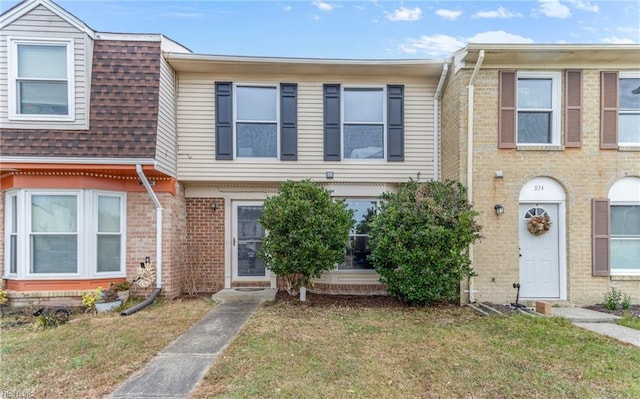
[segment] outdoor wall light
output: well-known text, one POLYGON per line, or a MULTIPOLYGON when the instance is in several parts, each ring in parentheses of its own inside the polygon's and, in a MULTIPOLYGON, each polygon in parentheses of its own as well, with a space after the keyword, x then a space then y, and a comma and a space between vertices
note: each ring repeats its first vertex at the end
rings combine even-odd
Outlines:
POLYGON ((502 215, 504 212, 504 207, 501 205, 500 204, 496 204, 494 207, 495 211, 497 215, 502 215))
POLYGON ((326 178, 329 179, 333 179, 334 177, 334 172, 332 171, 326 171, 326 178))
POLYGON ((217 208, 217 204, 216 202, 212 202, 210 206, 211 206, 211 209, 215 212, 217 208))

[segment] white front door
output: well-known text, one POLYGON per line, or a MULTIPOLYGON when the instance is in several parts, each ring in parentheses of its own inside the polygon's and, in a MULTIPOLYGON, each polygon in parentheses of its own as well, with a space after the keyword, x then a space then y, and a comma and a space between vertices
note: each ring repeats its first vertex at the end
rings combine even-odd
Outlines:
POLYGON ((540 298, 557 299, 561 298, 560 283, 559 222, 559 204, 543 204, 521 203, 519 207, 519 219, 520 227, 519 232, 520 254, 519 272, 520 294, 520 298, 540 298), (529 223, 531 217, 538 216, 548 214, 551 223, 547 232, 537 235, 530 232, 529 223))
POLYGON ((255 201, 246 201, 244 202, 233 202, 232 261, 233 275, 233 279, 237 281, 253 281, 268 280, 270 276, 266 268, 263 260, 257 256, 257 252, 262 246, 262 240, 264 236, 264 230, 258 220, 262 213, 263 203, 255 201))

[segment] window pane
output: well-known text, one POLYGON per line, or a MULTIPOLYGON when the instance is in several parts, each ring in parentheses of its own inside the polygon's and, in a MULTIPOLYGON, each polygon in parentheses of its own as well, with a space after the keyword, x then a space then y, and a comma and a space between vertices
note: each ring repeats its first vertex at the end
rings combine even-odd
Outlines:
POLYGON ((551 112, 518 112, 518 126, 517 130, 518 138, 518 143, 536 143, 547 144, 551 143, 551 112))
POLYGON ((120 271, 121 260, 120 256, 121 252, 121 239, 120 235, 98 235, 97 246, 97 272, 116 272, 120 271))
POLYGON ((17 233, 17 211, 18 213, 17 204, 17 197, 18 196, 14 195, 10 197, 11 199, 11 206, 10 210, 11 214, 11 233, 17 233))
POLYGON ((640 237, 640 205, 612 205, 610 209, 611 231, 611 235, 616 236, 636 236, 640 237))
POLYGON ((379 125, 344 125, 344 150, 345 158, 360 159, 382 159, 384 155, 383 138, 383 126, 379 125))
POLYGON ((619 81, 619 108, 622 110, 640 110, 640 78, 620 78, 619 81))
POLYGON ((17 235, 11 235, 10 238, 10 255, 9 253, 10 261, 10 273, 14 274, 17 273, 17 235))
POLYGON ((640 144, 640 113, 635 114, 619 114, 619 143, 636 143, 640 144))
POLYGON ((518 79, 518 87, 517 91, 518 99, 518 108, 539 109, 552 109, 552 79, 518 79))
POLYGON ((32 232, 66 232, 73 233, 77 232, 77 199, 75 195, 33 195, 31 198, 31 206, 32 232))
POLYGON ((120 232, 120 198, 116 197, 98 196, 98 232, 104 233, 109 232, 116 233, 120 232))
POLYGON ((238 218, 237 224, 238 234, 238 250, 237 254, 238 260, 238 276, 247 277, 263 277, 267 274, 264 260, 256 255, 262 247, 262 240, 265 234, 264 229, 259 222, 259 218, 261 217, 263 208, 262 206, 238 206, 237 210, 238 218))
POLYGON ((276 124, 261 124, 237 123, 237 157, 262 157, 277 158, 277 139, 276 124))
POLYGON ((640 270, 640 239, 636 240, 614 239, 612 238, 610 243, 611 247, 611 265, 612 269, 633 269, 640 270))
POLYGON ((67 46, 43 45, 18 45, 18 78, 25 78, 54 79, 67 79, 67 46))
POLYGON ((236 93, 237 95, 237 119, 243 121, 276 121, 277 116, 276 111, 276 89, 271 87, 237 87, 236 93))
POLYGON ((374 122, 383 123, 383 89, 344 89, 344 122, 374 122))
POLYGON ((32 273, 73 273, 77 272, 77 235, 33 235, 31 239, 32 269, 32 273))
POLYGON ((371 252, 368 243, 369 239, 368 234, 370 229, 369 226, 370 219, 376 214, 377 201, 352 201, 350 200, 345 202, 349 209, 353 210, 355 223, 350 232, 349 244, 345 254, 345 260, 344 264, 339 266, 339 270, 366 269, 374 269, 368 258, 371 252))
POLYGON ((19 86, 19 114, 25 114, 68 115, 68 95, 66 82, 26 82, 18 82, 19 86))

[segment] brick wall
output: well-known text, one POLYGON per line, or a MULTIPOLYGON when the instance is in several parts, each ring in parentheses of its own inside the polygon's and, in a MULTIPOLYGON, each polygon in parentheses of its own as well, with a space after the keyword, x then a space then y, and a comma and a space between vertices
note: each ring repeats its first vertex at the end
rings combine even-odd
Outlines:
POLYGON ((194 290, 198 292, 216 292, 224 287, 225 253, 224 243, 225 227, 225 213, 224 198, 186 198, 186 229, 187 235, 185 277, 184 291, 194 290), (216 210, 212 209, 212 203, 216 203, 216 210))
MULTIPOLYGON (((498 69, 482 69, 475 83, 474 146, 474 206, 481 214, 477 220, 484 226, 483 239, 474 246, 474 266, 478 274, 475 280, 476 300, 502 303, 515 301, 515 292, 511 283, 519 281, 519 193, 524 184, 534 177, 545 176, 554 179, 563 187, 566 194, 567 290, 569 302, 579 305, 599 302, 612 285, 631 295, 635 303, 640 302, 640 280, 622 281, 606 277, 591 277, 591 198, 607 198, 609 189, 616 180, 626 176, 640 176, 640 153, 636 151, 599 150, 600 100, 600 70, 583 69, 583 140, 581 148, 567 148, 560 150, 533 150, 497 149, 498 69), (505 215, 496 216, 493 207, 499 203, 505 206, 505 215), (504 179, 494 179, 495 170, 503 170, 504 179)), ((466 150, 466 124, 460 128, 462 150, 466 150)), ((466 93, 464 76, 458 85, 459 95, 466 93)), ((443 153, 443 159, 449 155, 443 153)))

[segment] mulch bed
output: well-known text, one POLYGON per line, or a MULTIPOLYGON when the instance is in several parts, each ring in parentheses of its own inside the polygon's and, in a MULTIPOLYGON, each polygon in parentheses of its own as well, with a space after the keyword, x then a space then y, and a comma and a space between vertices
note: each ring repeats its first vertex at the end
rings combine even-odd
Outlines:
POLYGON ((291 296, 285 291, 279 291, 276 296, 275 303, 286 303, 287 305, 298 306, 330 307, 371 308, 409 308, 410 306, 391 296, 379 295, 368 296, 364 295, 336 295, 312 293, 307 292, 305 302, 301 302, 298 296, 291 296))
POLYGON ((597 311, 616 315, 623 316, 630 313, 634 317, 640 318, 640 304, 635 305, 631 305, 630 309, 626 310, 622 309, 611 310, 607 308, 602 304, 596 304, 594 305, 584 306, 584 308, 597 311))

